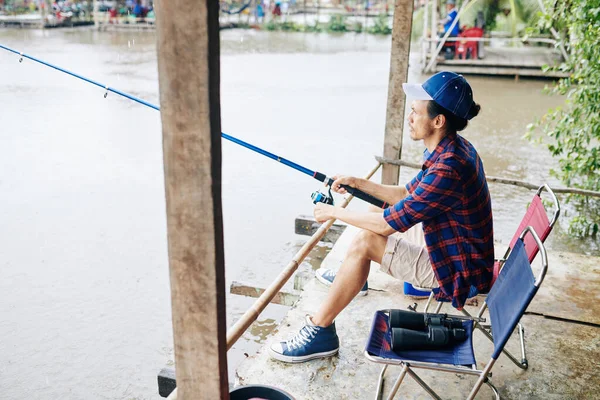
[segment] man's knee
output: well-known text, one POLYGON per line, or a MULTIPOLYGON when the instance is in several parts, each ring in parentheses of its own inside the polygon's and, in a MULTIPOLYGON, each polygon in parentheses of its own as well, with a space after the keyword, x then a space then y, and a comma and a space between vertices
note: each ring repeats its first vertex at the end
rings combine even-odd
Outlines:
POLYGON ((386 239, 382 236, 367 230, 362 230, 357 233, 348 251, 349 253, 363 257, 373 259, 373 249, 377 247, 378 242, 386 239))

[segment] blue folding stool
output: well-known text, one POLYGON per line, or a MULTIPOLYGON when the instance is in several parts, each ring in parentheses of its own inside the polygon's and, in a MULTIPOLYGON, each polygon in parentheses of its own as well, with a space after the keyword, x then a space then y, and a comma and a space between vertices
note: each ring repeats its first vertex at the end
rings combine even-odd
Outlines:
POLYGON ((391 333, 389 327, 387 310, 376 311, 372 327, 365 350, 365 356, 373 362, 385 364, 380 374, 377 390, 377 398, 379 398, 383 383, 384 375, 388 365, 402 365, 402 370, 391 391, 388 400, 393 399, 407 373, 435 399, 440 399, 439 395, 432 389, 415 373, 414 369, 426 369, 457 374, 465 374, 479 376, 467 399, 473 399, 483 384, 487 384, 493 391, 496 399, 500 399, 499 393, 490 381, 491 370, 545 277, 548 267, 547 254, 542 242, 532 227, 528 226, 523 231, 516 242, 486 300, 489 311, 494 348, 490 360, 482 371, 477 369, 472 343, 473 322, 483 320, 474 316, 462 322, 467 332, 467 340, 442 349, 405 351, 396 353, 391 350, 391 333), (542 259, 542 268, 537 279, 535 279, 523 243, 523 238, 528 233, 532 236, 539 249, 542 259))

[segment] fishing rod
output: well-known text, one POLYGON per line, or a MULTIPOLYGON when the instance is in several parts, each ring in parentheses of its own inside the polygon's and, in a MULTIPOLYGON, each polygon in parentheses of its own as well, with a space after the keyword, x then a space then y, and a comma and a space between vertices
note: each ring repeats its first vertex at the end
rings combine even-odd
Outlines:
MULTIPOLYGON (((333 179, 320 172, 311 170, 296 163, 274 154, 244 141, 222 132, 221 136, 225 139, 272 159, 325 183, 329 188, 329 194, 324 194, 318 191, 314 192, 311 197, 314 203, 321 202, 333 205, 333 198, 331 195, 331 187, 334 181, 333 179)), ((15 50, 0 44, 0 48, 20 56, 19 62, 23 62, 23 57, 43 65, 57 70, 94 85, 105 89, 104 99, 106 98, 109 92, 119 95, 153 109, 160 111, 160 107, 144 100, 85 77, 57 66, 15 50)), ((339 185, 353 196, 381 208, 389 207, 388 203, 358 189, 347 185, 339 185)))

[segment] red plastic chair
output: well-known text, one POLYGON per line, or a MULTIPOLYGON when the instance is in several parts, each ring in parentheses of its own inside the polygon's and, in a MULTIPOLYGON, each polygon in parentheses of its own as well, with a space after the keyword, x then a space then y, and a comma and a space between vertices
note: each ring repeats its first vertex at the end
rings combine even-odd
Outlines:
MULTIPOLYGON (((477 59, 478 57, 478 48, 479 42, 477 41, 462 39, 455 41, 455 56, 460 59, 468 59, 466 58, 477 59)), ((460 38, 479 38, 483 37, 483 28, 473 27, 471 28, 463 28, 462 32, 457 36, 460 38)))

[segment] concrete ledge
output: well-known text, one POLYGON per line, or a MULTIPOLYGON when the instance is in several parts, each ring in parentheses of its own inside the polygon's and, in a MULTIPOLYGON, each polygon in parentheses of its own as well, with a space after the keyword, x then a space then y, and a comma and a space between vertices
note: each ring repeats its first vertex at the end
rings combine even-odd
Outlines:
MULTIPOLYGON (((331 358, 311 361, 301 364, 287 364, 269 359, 266 345, 255 355, 245 360, 236 371, 236 385, 259 384, 274 384, 299 399, 366 399, 374 396, 381 366, 370 362, 364 357, 363 352, 374 312, 379 309, 394 308, 404 309, 415 301, 402 295, 402 283, 378 271, 377 267, 372 267, 369 279, 370 290, 367 296, 355 299, 337 319, 336 324, 341 343, 339 355, 331 358)), ((600 382, 600 329, 596 326, 550 320, 539 316, 527 315, 521 320, 525 328, 529 369, 523 372, 502 354, 494 367, 492 381, 505 399, 529 398, 562 399, 596 398, 600 382)), ((274 341, 284 340, 295 334, 302 325, 305 314, 315 312, 326 296, 328 288, 313 279, 305 287, 301 297, 282 322, 274 341)), ((466 397, 475 381, 475 377, 430 371, 416 370, 421 377, 445 398, 459 399, 466 397)), ((571 276, 578 274, 576 268, 592 268, 585 273, 596 274, 600 259, 576 255, 561 255, 550 252, 550 271, 568 270, 571 276)), ((550 292, 542 293, 529 308, 560 313, 564 302, 552 296, 553 287, 561 288, 570 284, 552 272, 542 286, 550 292)), ((338 267, 356 230, 348 227, 323 263, 323 267, 338 267)), ((479 331, 474 334, 474 345, 479 369, 485 368, 494 346, 479 331)), ((428 398, 427 393, 407 376, 396 398, 428 398)), ((384 397, 388 394, 399 371, 399 367, 389 367, 384 382, 384 397)), ((583 315, 591 315, 590 302, 571 301, 568 307, 575 307, 583 315)), ((508 342, 507 350, 520 355, 517 335, 508 342)), ((484 385, 477 398, 492 398, 491 391, 484 385)), ((589 300, 594 301, 597 291, 597 285, 596 290, 587 294, 589 300)), ((418 300, 419 309, 423 309, 425 300, 418 300)), ((468 311, 474 312, 478 308, 466 306, 468 311)), ((563 291, 565 297, 572 299, 568 291, 563 291)))
MULTIPOLYGON (((240 295, 257 298, 261 296, 264 293, 265 289, 261 288, 251 285, 245 284, 235 281, 233 281, 230 286, 230 293, 240 295)), ((285 292, 281 291, 276 294, 271 303, 283 305, 288 306, 292 306, 299 298, 299 293, 295 291, 291 292, 285 292)))

